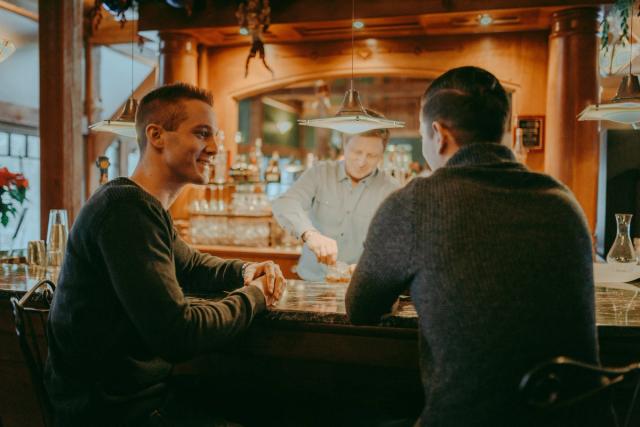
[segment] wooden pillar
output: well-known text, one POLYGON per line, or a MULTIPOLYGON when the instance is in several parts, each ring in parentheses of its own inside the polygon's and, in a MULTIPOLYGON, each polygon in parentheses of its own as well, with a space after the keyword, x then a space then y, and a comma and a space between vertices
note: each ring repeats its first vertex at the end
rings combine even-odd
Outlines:
POLYGON ((598 70, 598 51, 599 47, 598 26, 599 8, 577 8, 559 11, 553 14, 549 48, 549 56, 547 98, 547 113, 545 171, 561 181, 571 189, 585 212, 591 231, 595 229, 597 202, 599 151, 599 138, 598 121, 578 122, 577 115, 588 105, 596 103, 599 99, 598 70))
MULTIPOLYGON (((198 85, 198 46, 195 38, 186 34, 166 32, 160 32, 159 85, 181 82, 198 85)), ((196 187, 188 185, 181 192, 170 208, 170 212, 175 220, 183 220, 188 219, 188 206, 193 197, 196 197, 197 191, 196 187)))
POLYGON ((206 46, 200 45, 198 49, 198 86, 205 89, 209 89, 209 71, 208 50, 206 46))
POLYGON ((195 38, 187 34, 166 32, 160 32, 159 84, 167 84, 181 82, 198 85, 198 65, 197 42, 195 38))
POLYGON ((50 209, 64 208, 68 210, 70 224, 76 216, 83 201, 83 180, 82 95, 82 73, 81 64, 83 48, 83 0, 39 0, 39 52, 40 86, 41 198, 41 235, 45 237, 48 221, 48 213, 50 209))

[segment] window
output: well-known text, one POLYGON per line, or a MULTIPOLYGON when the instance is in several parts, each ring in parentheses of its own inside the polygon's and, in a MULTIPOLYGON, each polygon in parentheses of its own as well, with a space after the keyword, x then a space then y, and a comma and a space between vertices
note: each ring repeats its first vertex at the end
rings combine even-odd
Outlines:
POLYGON ((11 247, 16 249, 25 248, 28 240, 40 240, 40 146, 39 137, 36 130, 27 128, 23 129, 4 128, 0 124, 0 168, 6 167, 13 173, 23 173, 30 183, 26 194, 27 199, 23 205, 19 207, 16 217, 11 217, 8 228, 11 236, 16 235, 11 247))

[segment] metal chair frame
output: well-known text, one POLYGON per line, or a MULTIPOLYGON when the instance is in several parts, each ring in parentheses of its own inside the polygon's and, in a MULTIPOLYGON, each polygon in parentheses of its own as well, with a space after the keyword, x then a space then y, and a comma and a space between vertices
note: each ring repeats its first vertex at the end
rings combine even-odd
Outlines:
MULTIPOLYGON (((524 394, 529 405, 542 409, 549 410, 570 406, 606 390, 612 391, 624 383, 635 380, 635 387, 625 417, 624 427, 629 427, 640 388, 640 362, 621 367, 603 367, 578 361, 560 356, 535 367, 524 375, 519 386, 520 392, 524 394)), ((619 422, 616 415, 614 424, 619 427, 619 422)))
POLYGON ((44 332, 45 342, 48 341, 46 334, 46 325, 50 306, 55 288, 55 284, 49 280, 42 280, 30 290, 19 300, 15 297, 10 298, 15 324, 15 328, 21 350, 29 371, 32 383, 41 409, 41 413, 44 425, 48 427, 53 425, 53 409, 44 385, 44 370, 47 354, 47 348, 38 342, 36 323, 38 323, 44 332))

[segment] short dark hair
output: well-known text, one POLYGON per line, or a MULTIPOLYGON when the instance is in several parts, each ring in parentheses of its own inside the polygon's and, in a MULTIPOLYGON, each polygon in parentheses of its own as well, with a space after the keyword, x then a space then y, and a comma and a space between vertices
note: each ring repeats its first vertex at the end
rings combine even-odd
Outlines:
POLYGON ((172 131, 176 130, 181 123, 187 118, 185 110, 181 101, 186 100, 199 100, 213 107, 213 98, 211 93, 204 89, 185 83, 176 83, 162 86, 153 90, 145 95, 140 102, 137 111, 135 121, 138 142, 141 153, 145 150, 147 141, 145 131, 146 127, 152 123, 158 124, 167 130, 172 131))
POLYGON ((433 121, 439 121, 451 131, 460 145, 482 142, 499 142, 502 138, 510 108, 509 99, 505 90, 495 76, 486 70, 477 67, 467 66, 449 70, 434 80, 426 90, 422 98, 422 119, 426 126, 427 132, 431 132, 433 121))
MULTIPOLYGON (((352 138, 358 136, 373 137, 377 137, 381 139, 383 144, 383 149, 385 149, 388 144, 390 137, 390 132, 386 127, 381 129, 375 129, 357 134, 350 135, 346 135, 346 138, 344 140, 345 144, 352 138)), ((379 118, 386 118, 382 114, 374 110, 365 108, 366 114, 372 117, 379 118)))

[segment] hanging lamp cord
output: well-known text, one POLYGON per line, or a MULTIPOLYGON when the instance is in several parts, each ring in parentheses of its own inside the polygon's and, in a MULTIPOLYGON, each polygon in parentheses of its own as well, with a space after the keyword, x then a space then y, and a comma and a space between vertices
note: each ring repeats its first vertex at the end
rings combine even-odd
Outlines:
POLYGON ((134 55, 135 33, 135 24, 133 19, 135 12, 135 2, 132 10, 132 14, 131 25, 132 29, 131 30, 131 97, 133 100, 134 94, 134 55))
POLYGON ((633 31, 634 11, 634 3, 632 0, 630 7, 631 7, 630 16, 630 27, 629 42, 630 50, 629 71, 629 75, 631 78, 632 74, 632 70, 633 50, 633 39, 634 35, 633 31))
POLYGON ((352 10, 351 33, 351 57, 352 55, 351 62, 351 91, 355 90, 354 89, 354 35, 355 13, 355 0, 352 0, 352 10))

